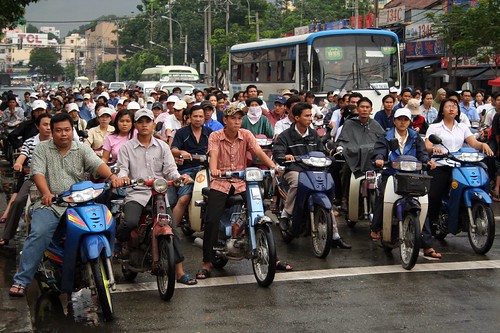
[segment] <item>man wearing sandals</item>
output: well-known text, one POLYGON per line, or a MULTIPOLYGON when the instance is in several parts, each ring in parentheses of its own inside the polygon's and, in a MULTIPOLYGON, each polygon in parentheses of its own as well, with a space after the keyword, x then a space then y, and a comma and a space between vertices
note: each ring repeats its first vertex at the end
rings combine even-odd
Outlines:
POLYGON ((50 126, 52 133, 52 139, 39 143, 33 153, 31 168, 33 179, 42 197, 34 205, 30 232, 24 243, 18 271, 14 277, 14 283, 9 291, 9 296, 20 297, 24 296, 26 287, 32 280, 45 250, 48 246, 57 227, 61 216, 65 213, 67 206, 53 204, 52 200, 56 194, 65 191, 74 183, 85 180, 85 173, 99 174, 102 178, 115 177, 108 166, 99 158, 88 145, 80 145, 73 141, 73 119, 66 113, 61 113, 56 115, 51 119, 50 126))
MULTIPOLYGON (((203 242, 203 265, 196 275, 196 279, 205 279, 211 276, 213 256, 213 246, 217 242, 219 222, 225 208, 224 204, 230 195, 241 194, 245 199, 246 183, 242 180, 217 178, 224 172, 229 171, 242 170, 246 168, 246 153, 249 151, 260 159, 270 168, 276 168, 275 164, 263 151, 250 131, 241 128, 242 120, 244 113, 242 109, 235 106, 230 106, 224 110, 224 121, 225 125, 224 129, 210 133, 208 143, 209 167, 212 178, 208 198, 207 214, 203 242)), ((291 266, 277 261, 277 268, 283 270, 291 270, 291 266)))

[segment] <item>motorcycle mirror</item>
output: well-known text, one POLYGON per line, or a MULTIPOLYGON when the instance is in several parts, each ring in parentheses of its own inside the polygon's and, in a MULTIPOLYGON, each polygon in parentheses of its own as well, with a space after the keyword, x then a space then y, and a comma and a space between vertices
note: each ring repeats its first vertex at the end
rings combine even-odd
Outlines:
POLYGON ((394 138, 395 139, 391 139, 389 143, 389 147, 392 152, 396 151, 399 147, 399 143, 398 139, 394 138))
POLYGON ((119 173, 120 172, 120 168, 119 167, 115 165, 116 166, 111 167, 111 170, 112 174, 116 174, 115 175, 119 173))
POLYGON ((434 134, 431 134, 429 137, 430 142, 434 144, 442 144, 442 142, 441 138, 434 134))
POLYGON ((343 147, 342 146, 338 146, 336 149, 336 153, 342 153, 343 151, 343 147))
POLYGON ((136 185, 137 185, 141 186, 145 184, 145 180, 142 178, 137 178, 136 181, 136 185))

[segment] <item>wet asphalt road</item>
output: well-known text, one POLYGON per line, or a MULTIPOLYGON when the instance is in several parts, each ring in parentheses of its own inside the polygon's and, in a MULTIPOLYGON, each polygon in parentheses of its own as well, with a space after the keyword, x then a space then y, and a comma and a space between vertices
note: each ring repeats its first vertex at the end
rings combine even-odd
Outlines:
MULTIPOLYGON (((476 255, 470 247, 466 234, 450 236, 442 244, 436 241, 435 248, 445 257, 439 262, 420 257, 413 272, 404 271, 400 265, 397 250, 388 255, 368 237, 368 224, 362 221, 351 231, 340 218, 339 225, 342 236, 354 246, 352 250, 334 249, 325 260, 313 257, 309 238, 300 238, 287 246, 274 228, 279 257, 294 266, 294 273, 277 273, 275 281, 269 288, 259 288, 254 280, 250 261, 230 261, 223 270, 214 270, 211 279, 200 281, 196 287, 179 286, 170 302, 161 301, 156 290, 155 277, 141 273, 133 284, 121 282, 113 296, 116 317, 112 323, 104 323, 87 290, 74 296, 72 307, 63 300, 62 304, 39 298, 36 287, 31 287, 28 299, 36 327, 42 332, 251 332, 303 331, 308 332, 393 332, 397 331, 416 332, 498 332, 500 328, 498 313, 500 306, 500 244, 498 240, 500 224, 497 222, 497 239, 491 251, 485 256, 476 255)), ((192 238, 183 239, 185 258, 185 271, 194 275, 201 264, 201 249, 192 245, 192 238)), ((117 280, 122 280, 119 266, 115 266, 117 280)), ((495 204, 495 215, 500 216, 500 205, 495 204)))

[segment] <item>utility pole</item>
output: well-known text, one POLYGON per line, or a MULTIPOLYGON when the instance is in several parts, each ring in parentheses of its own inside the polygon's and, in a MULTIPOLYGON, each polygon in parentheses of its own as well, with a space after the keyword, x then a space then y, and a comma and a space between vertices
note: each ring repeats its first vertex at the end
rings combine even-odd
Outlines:
POLYGON ((172 22, 172 6, 171 0, 169 0, 168 4, 169 18, 169 50, 170 64, 171 66, 174 65, 173 52, 173 41, 172 22))

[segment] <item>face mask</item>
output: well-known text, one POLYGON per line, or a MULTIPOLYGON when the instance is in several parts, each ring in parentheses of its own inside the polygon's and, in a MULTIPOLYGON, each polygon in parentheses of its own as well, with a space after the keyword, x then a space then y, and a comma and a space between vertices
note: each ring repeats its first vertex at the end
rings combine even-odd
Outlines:
POLYGON ((80 109, 83 105, 83 102, 80 101, 76 103, 80 109))
POLYGON ((147 109, 151 110, 152 108, 152 103, 147 103, 147 109))
POLYGON ((263 95, 259 95, 258 97, 261 101, 262 99, 263 101, 264 97, 263 95))
POLYGON ((259 106, 250 106, 248 109, 248 113, 253 114, 257 114, 261 109, 261 107, 259 106))

